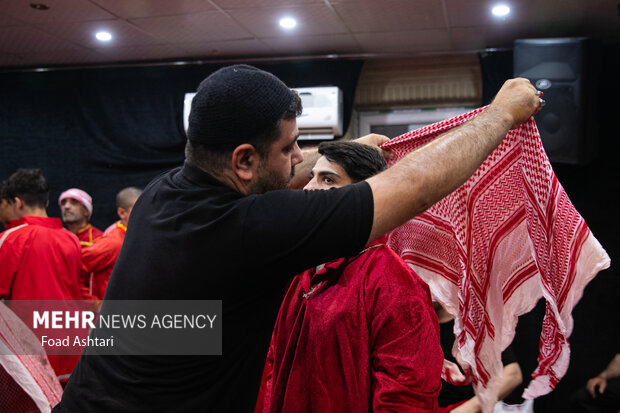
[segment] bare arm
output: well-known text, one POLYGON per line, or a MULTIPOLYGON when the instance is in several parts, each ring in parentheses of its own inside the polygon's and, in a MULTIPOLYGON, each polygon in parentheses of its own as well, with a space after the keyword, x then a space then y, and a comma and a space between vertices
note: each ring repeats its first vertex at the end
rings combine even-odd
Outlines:
POLYGON ((517 127, 540 109, 539 100, 536 90, 527 79, 511 79, 505 83, 489 108, 470 121, 446 133, 424 146, 407 155, 393 166, 380 174, 368 179, 374 197, 374 219, 369 241, 373 240, 402 224, 423 211, 456 189, 470 177, 486 158, 499 144, 510 129, 517 127))
MULTIPOLYGON (((502 376, 498 393, 498 400, 502 400, 513 392, 522 382, 522 373, 518 363, 514 362, 503 367, 502 376)), ((456 408, 451 410, 451 413, 475 413, 479 412, 481 408, 479 399, 475 396, 456 408)))
POLYGON ((620 376, 620 354, 616 354, 616 355, 612 360, 604 371, 599 374, 599 376, 603 377, 608 380, 609 379, 615 378, 620 376))
POLYGON ((522 372, 518 363, 514 362, 504 366, 502 373, 502 378, 498 394, 498 400, 502 400, 510 395, 523 381, 522 372))
POLYGON ((310 180, 309 176, 312 169, 316 163, 320 156, 316 147, 315 148, 307 149, 302 150, 302 154, 304 159, 301 163, 295 166, 295 173, 292 179, 289 183, 288 188, 293 189, 302 189, 310 180))
POLYGON ((597 395, 597 387, 600 394, 604 393, 607 384, 607 380, 615 378, 620 376, 620 354, 616 354, 616 355, 605 369, 597 376, 587 381, 586 387, 588 391, 594 399, 597 395))

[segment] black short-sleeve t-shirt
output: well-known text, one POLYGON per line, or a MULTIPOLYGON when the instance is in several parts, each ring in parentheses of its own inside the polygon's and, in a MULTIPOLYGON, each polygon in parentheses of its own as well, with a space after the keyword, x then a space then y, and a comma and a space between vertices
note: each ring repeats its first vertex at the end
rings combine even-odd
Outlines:
POLYGON ((58 412, 141 412, 170 411, 249 412, 253 411, 271 333, 286 285, 295 274, 313 266, 341 257, 354 255, 363 249, 371 230, 373 215, 372 191, 366 182, 326 191, 278 190, 258 195, 245 196, 229 188, 187 162, 183 167, 167 172, 149 184, 133 208, 124 244, 107 288, 105 300, 223 300, 223 356, 97 356, 85 354, 80 360, 65 390, 58 412))

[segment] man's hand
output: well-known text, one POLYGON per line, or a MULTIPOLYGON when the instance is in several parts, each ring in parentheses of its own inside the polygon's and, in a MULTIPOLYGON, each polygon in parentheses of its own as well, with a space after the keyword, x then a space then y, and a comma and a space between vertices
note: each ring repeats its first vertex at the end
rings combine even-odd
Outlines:
POLYGON ((369 134, 354 140, 355 142, 363 144, 374 147, 380 150, 386 160, 390 160, 394 157, 393 153, 389 151, 381 149, 380 146, 389 141, 390 139, 384 135, 374 134, 369 134))
POLYGON ((506 81, 496 96, 488 109, 494 111, 506 114, 508 122, 511 122, 511 129, 515 129, 521 124, 529 119, 534 114, 538 112, 542 107, 541 100, 534 86, 526 78, 514 78, 506 81))
POLYGON ((607 381, 604 377, 599 376, 592 378, 587 382, 586 387, 587 390, 594 399, 599 394, 603 394, 606 388, 607 381), (598 387, 598 393, 596 392, 598 387))

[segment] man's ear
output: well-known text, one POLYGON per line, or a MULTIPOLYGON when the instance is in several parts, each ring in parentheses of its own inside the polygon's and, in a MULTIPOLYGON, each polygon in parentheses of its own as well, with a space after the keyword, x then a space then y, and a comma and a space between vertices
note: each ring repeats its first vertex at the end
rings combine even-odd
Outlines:
POLYGON ((15 196, 13 206, 14 204, 14 209, 17 211, 23 210, 25 206, 25 205, 24 201, 20 198, 15 196))
POLYGON ((260 156, 255 147, 250 144, 242 144, 235 148, 232 154, 232 168, 235 174, 243 181, 251 181, 255 176, 259 167, 260 156))
POLYGON ((127 214, 124 208, 118 207, 117 210, 117 214, 119 217, 121 221, 122 221, 127 218, 127 214))

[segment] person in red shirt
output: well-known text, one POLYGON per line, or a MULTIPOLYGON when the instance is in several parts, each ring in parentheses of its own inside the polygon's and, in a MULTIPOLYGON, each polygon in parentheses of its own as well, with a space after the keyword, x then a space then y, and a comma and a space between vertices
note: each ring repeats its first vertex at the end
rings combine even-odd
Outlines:
POLYGON ((93 209, 91 196, 83 190, 76 188, 70 188, 62 193, 59 198, 58 203, 60 207, 62 219, 69 230, 77 236, 82 247, 93 245, 104 233, 89 222, 92 216, 93 209))
MULTIPOLYGON (((60 218, 48 218, 46 208, 48 204, 49 188, 46 180, 40 169, 19 169, 9 177, 2 192, 2 197, 7 203, 8 214, 13 218, 9 222, 9 228, 0 234, 0 299, 11 300, 81 300, 81 294, 79 285, 80 263, 80 247, 78 239, 70 232, 62 227, 60 218)), ((49 361, 62 383, 67 380, 80 356, 69 356, 49 355, 49 361)))
POLYGON ((110 276, 121 249, 127 228, 129 218, 134 205, 142 191, 134 187, 129 187, 121 190, 116 196, 117 212, 120 219, 105 230, 104 235, 101 239, 92 246, 88 246, 82 249, 82 271, 91 275, 88 283, 89 289, 89 293, 97 299, 103 299, 110 276))
MULTIPOLYGON (((443 359, 437 320, 426 284, 385 244, 384 236, 368 244, 358 255, 335 260, 306 271, 293 279, 280 308, 268 353, 255 413, 296 412, 368 412, 372 411, 413 412, 432 412, 436 410, 443 359)), ((311 173, 311 180, 304 189, 326 189, 340 187, 366 179, 386 168, 385 161, 377 149, 352 142, 330 142, 319 145, 320 157, 311 173)))
MULTIPOLYGON (((83 190, 76 188, 70 188, 62 193, 58 200, 62 218, 68 230, 77 236, 82 248, 92 245, 102 237, 103 232, 89 223, 93 209, 91 196, 83 190)), ((80 284, 83 299, 88 300, 97 300, 90 290, 90 284, 93 274, 82 271, 80 275, 80 284)))

